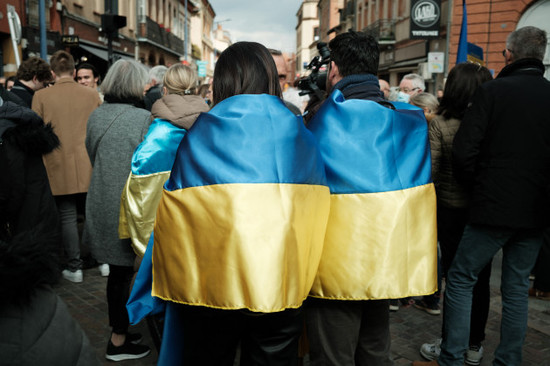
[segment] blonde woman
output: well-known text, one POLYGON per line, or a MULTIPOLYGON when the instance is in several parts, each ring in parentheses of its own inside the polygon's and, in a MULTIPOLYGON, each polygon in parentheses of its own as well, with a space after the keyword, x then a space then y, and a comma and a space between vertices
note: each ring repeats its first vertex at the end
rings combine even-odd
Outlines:
POLYGON ((168 69, 163 78, 163 92, 164 96, 153 104, 151 112, 153 121, 143 142, 137 147, 132 158, 132 169, 121 198, 121 205, 119 227, 120 238, 131 238, 132 246, 139 258, 143 257, 155 221, 156 209, 162 193, 162 186, 169 176, 180 141, 191 127, 201 112, 207 112, 209 108, 202 98, 195 94, 195 86, 197 82, 197 75, 190 67, 180 64, 175 64, 168 69))

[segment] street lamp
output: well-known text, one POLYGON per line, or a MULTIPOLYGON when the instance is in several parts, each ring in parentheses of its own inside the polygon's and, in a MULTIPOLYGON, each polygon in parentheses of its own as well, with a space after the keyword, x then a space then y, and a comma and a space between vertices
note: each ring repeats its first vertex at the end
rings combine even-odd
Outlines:
POLYGON ((214 22, 216 25, 224 22, 231 21, 231 19, 229 18, 224 19, 219 21, 214 22))

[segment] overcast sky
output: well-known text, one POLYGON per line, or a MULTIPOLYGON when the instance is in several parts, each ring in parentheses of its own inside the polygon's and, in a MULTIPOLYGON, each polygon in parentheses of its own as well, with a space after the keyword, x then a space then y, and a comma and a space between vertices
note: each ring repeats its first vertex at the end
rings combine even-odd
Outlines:
POLYGON ((229 31, 233 42, 242 41, 253 41, 261 43, 269 48, 279 49, 284 52, 295 52, 296 42, 296 36, 295 29, 297 21, 296 15, 302 0, 209 0, 216 14, 214 22, 221 22, 223 29, 229 31))

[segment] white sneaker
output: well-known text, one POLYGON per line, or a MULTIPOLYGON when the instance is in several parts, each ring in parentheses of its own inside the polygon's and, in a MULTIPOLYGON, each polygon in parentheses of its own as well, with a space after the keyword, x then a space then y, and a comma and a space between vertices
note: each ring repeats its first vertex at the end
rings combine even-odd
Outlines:
POLYGON ((70 281, 75 283, 79 283, 83 282, 83 273, 80 269, 73 272, 69 270, 63 270, 62 272, 62 276, 66 279, 70 281))
POLYGON ((110 272, 110 269, 109 264, 100 264, 99 267, 98 267, 101 274, 101 276, 105 277, 109 276, 110 272))
POLYGON ((483 346, 479 345, 481 346, 470 346, 466 353, 465 362, 468 365, 476 366, 480 364, 483 357, 483 346))
POLYGON ((440 338, 433 343, 426 343, 421 346, 420 351, 421 356, 428 360, 434 360, 438 359, 441 352, 441 345, 442 339, 440 338))

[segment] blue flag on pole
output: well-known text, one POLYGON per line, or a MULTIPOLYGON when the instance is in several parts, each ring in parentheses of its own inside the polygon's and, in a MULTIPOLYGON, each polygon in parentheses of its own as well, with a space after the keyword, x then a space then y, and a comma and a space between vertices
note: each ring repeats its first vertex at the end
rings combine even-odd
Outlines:
POLYGON ((466 0, 463 0, 463 15, 459 40, 456 63, 466 62, 467 60, 468 49, 467 24, 467 19, 466 0))

